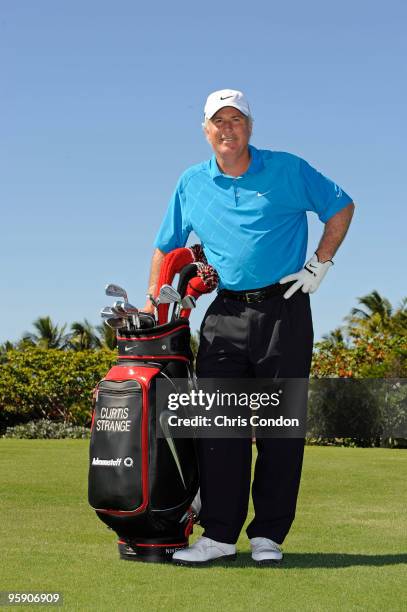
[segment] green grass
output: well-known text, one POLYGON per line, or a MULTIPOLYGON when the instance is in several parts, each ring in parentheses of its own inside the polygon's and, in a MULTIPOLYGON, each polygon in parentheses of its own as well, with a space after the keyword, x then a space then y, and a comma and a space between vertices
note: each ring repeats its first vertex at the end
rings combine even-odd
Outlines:
MULTIPOLYGON (((285 558, 282 567, 257 568, 252 565, 245 533, 240 538, 238 561, 228 567, 186 568, 119 561, 114 534, 106 529, 87 504, 87 440, 0 440, 0 533, 1 537, 0 590, 59 591, 63 593, 65 610, 183 610, 187 611, 330 610, 406 610, 406 500, 407 453, 399 450, 307 447, 296 521, 285 543, 285 558)), ((202 532, 196 527, 193 539, 202 532)))

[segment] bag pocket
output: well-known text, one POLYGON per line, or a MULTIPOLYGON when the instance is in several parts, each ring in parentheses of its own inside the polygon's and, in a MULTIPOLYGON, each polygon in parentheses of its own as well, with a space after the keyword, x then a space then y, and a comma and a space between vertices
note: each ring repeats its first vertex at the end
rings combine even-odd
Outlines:
POLYGON ((140 383, 134 380, 118 381, 102 380, 98 387, 90 445, 90 458, 88 492, 89 504, 96 510, 135 511, 143 504, 142 483, 142 462, 149 460, 143 456, 142 439, 142 389, 140 383))

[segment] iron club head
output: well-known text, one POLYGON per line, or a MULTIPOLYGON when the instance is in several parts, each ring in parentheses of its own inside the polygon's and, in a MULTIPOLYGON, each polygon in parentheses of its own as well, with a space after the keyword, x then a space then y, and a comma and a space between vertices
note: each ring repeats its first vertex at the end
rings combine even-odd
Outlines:
POLYGON ((127 292, 123 288, 118 285, 114 284, 107 284, 105 288, 105 292, 107 296, 122 297, 126 302, 128 301, 127 292))
POLYGON ((138 329, 140 328, 140 323, 139 312, 138 308, 126 301, 122 306, 125 313, 129 316, 131 316, 132 322, 134 327, 138 329))
POLYGON ((114 329, 118 329, 126 327, 126 322, 124 319, 120 318, 110 318, 105 320, 105 324, 114 329))
POLYGON ((123 307, 124 306, 124 302, 119 300, 114 302, 111 308, 113 313, 122 316, 126 315, 126 312, 123 307))
POLYGON ((101 317, 104 318, 109 318, 114 316, 114 314, 110 306, 105 306, 100 312, 101 317))
POLYGON ((168 303, 181 302, 181 297, 178 291, 168 284, 165 284, 161 286, 158 298, 160 304, 168 303))

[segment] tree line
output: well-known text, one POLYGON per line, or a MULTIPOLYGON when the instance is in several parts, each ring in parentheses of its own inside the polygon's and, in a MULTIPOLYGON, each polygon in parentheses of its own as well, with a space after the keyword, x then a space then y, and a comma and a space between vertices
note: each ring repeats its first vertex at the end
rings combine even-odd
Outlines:
MULTIPOLYGON (((312 375, 316 377, 338 376, 343 377, 407 377, 406 357, 407 353, 407 298, 403 299, 397 307, 393 307, 389 300, 375 291, 358 298, 358 303, 344 319, 344 325, 334 329, 315 344, 312 375)), ((53 322, 49 316, 36 318, 33 324, 34 331, 24 333, 17 342, 7 341, 0 346, 0 356, 11 350, 21 350, 32 347, 51 349, 80 351, 87 350, 116 349, 116 331, 104 324, 94 326, 87 320, 72 323, 68 332, 66 325, 59 326, 53 322)), ((194 333, 191 341, 193 350, 196 355, 200 335, 194 333)))
MULTIPOLYGON (((355 444, 360 446, 385 445, 401 447, 407 445, 407 386, 402 379, 407 379, 407 299, 394 308, 389 301, 374 291, 358 299, 358 304, 345 319, 345 324, 335 329, 315 344, 312 365, 308 419, 310 440, 316 443, 355 444)), ((68 332, 66 326, 58 326, 48 317, 40 317, 33 323, 34 331, 25 333, 16 343, 7 342, 0 346, 0 434, 15 426, 30 429, 29 437, 41 436, 51 421, 58 426, 89 426, 92 406, 92 390, 117 359, 115 331, 105 325, 93 326, 87 321, 73 323, 68 332)), ((198 347, 198 332, 192 335, 191 344, 195 355, 198 347)), ((59 430, 46 433, 47 437, 63 435, 59 430)))

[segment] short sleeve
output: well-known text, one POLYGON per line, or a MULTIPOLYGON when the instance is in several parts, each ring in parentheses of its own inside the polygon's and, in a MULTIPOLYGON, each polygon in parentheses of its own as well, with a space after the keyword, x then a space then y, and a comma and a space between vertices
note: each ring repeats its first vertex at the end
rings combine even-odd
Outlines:
POLYGON ((306 161, 301 159, 299 165, 300 179, 302 186, 301 192, 304 199, 304 209, 315 212, 321 221, 325 223, 334 215, 346 206, 352 202, 352 198, 339 186, 312 167, 306 161))
POLYGON ((154 242, 154 246, 166 253, 176 248, 185 246, 191 229, 186 219, 185 208, 185 200, 180 179, 173 194, 168 206, 166 213, 154 242))

